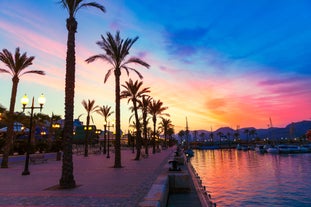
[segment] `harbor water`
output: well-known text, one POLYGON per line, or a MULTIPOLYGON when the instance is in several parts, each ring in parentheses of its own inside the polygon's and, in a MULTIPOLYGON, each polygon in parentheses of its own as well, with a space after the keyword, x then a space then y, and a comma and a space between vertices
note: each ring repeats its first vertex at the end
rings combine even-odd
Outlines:
POLYGON ((252 207, 257 206, 279 206, 298 207, 311 206, 311 153, 297 154, 263 154, 253 151, 241 151, 233 149, 229 150, 195 150, 194 157, 191 158, 191 163, 202 180, 202 185, 206 186, 206 190, 211 196, 212 201, 219 206, 243 207, 248 206, 252 207))

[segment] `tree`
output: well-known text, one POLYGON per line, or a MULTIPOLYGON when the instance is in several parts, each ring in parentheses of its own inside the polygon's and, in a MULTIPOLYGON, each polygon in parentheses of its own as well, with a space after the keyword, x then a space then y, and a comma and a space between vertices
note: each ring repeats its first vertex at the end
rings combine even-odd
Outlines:
POLYGON ((89 129, 91 114, 97 110, 98 108, 98 106, 95 106, 95 100, 90 100, 86 101, 84 100, 83 99, 82 104, 85 109, 87 113, 86 124, 85 143, 85 145, 84 156, 87 157, 88 155, 88 150, 89 134, 89 129))
POLYGON ((66 27, 68 31, 67 44, 66 67, 65 90, 65 120, 63 134, 63 156, 62 175, 59 183, 61 188, 73 188, 76 186, 73 174, 72 147, 73 131, 73 123, 74 101, 75 79, 75 34, 77 31, 77 26, 78 24, 75 18, 76 13, 82 8, 87 7, 93 7, 105 12, 105 7, 95 2, 84 3, 86 0, 60 0, 59 2, 67 11, 69 16, 66 21, 66 27))
POLYGON ((163 112, 169 108, 167 107, 163 107, 163 102, 162 102, 159 100, 154 100, 150 103, 149 108, 149 113, 152 117, 153 123, 153 129, 154 127, 153 134, 152 142, 153 146, 153 155, 155 152, 155 143, 156 131, 156 127, 157 117, 165 115, 165 116, 169 116, 169 114, 163 112))
POLYGON ((105 122, 104 127, 104 148, 103 153, 106 154, 106 140, 107 136, 106 138, 107 133, 106 128, 107 130, 107 118, 108 120, 109 116, 111 116, 113 112, 111 111, 111 107, 107 105, 105 107, 105 105, 101 107, 99 107, 96 111, 97 113, 104 117, 105 122))
POLYGON ((164 133, 164 138, 165 138, 164 142, 164 146, 166 146, 167 142, 167 136, 169 128, 172 128, 173 127, 172 123, 170 119, 166 119, 162 117, 160 124, 160 126, 164 133))
POLYGON ((148 112, 149 104, 150 104, 152 99, 151 97, 147 95, 143 95, 141 100, 139 102, 139 108, 140 108, 142 112, 143 126, 143 132, 145 148, 145 154, 147 155, 149 154, 148 145, 148 138, 147 134, 148 129, 147 128, 148 122, 147 115, 148 117, 148 112))
POLYGON ((141 126, 140 121, 138 115, 138 100, 145 94, 150 92, 149 88, 141 88, 143 84, 143 83, 141 80, 140 82, 136 81, 134 83, 131 79, 127 82, 126 80, 125 85, 121 85, 126 89, 121 92, 121 98, 128 98, 128 103, 131 101, 133 105, 133 109, 135 117, 136 131, 136 147, 137 151, 135 160, 139 160, 140 159, 141 149, 141 144, 142 140, 141 135, 141 126))
MULTIPOLYGON (((27 74, 32 74, 45 75, 45 72, 40 70, 25 70, 33 64, 34 56, 27 57, 27 53, 20 54, 20 48, 16 48, 14 56, 7 49, 3 49, 0 53, 0 61, 4 63, 9 69, 0 68, 0 73, 9 73, 12 77, 12 88, 11 93, 10 106, 9 110, 8 117, 12 117, 14 113, 15 107, 16 97, 19 81, 21 76, 27 74)), ((1 168, 8 168, 8 159, 10 151, 11 151, 14 133, 13 126, 14 128, 14 119, 10 118, 8 125, 7 137, 5 145, 3 157, 1 165, 1 168)))
POLYGON ((173 139, 173 135, 175 134, 174 128, 172 127, 170 128, 168 128, 167 133, 169 137, 169 146, 173 146, 173 143, 176 141, 173 139))
POLYGON ((115 152, 115 161, 114 168, 121 168, 121 141, 120 110, 120 82, 121 70, 124 69, 129 76, 129 71, 133 71, 142 79, 143 77, 138 71, 129 65, 133 63, 149 68, 149 64, 137 57, 131 57, 127 59, 130 50, 133 45, 138 39, 138 37, 133 38, 135 39, 128 38, 124 40, 120 37, 120 33, 121 32, 117 31, 115 36, 108 32, 106 39, 102 34, 101 36, 102 40, 97 42, 101 49, 105 50, 105 54, 101 54, 92 56, 85 61, 88 63, 90 63, 98 59, 101 59, 109 63, 113 67, 108 70, 105 76, 104 82, 106 82, 110 76, 113 71, 115 78, 115 111, 116 129, 115 152))

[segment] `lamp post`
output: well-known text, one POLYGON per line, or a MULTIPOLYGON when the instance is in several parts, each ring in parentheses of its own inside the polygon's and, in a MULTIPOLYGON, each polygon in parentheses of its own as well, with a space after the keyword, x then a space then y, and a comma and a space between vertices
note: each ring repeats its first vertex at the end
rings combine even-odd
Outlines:
POLYGON ((106 154, 106 148, 107 134, 107 122, 104 126, 104 145, 103 154, 106 154))
POLYGON ((42 93, 38 99, 38 102, 40 106, 34 106, 34 96, 32 99, 32 104, 30 107, 26 107, 27 103, 28 105, 29 100, 27 96, 28 95, 24 95, 21 100, 21 102, 23 106, 23 111, 24 113, 25 109, 30 109, 30 118, 29 133, 27 143, 27 147, 25 163, 24 172, 23 170, 22 175, 28 175, 30 174, 29 169, 29 157, 30 151, 31 137, 32 131, 33 113, 34 109, 40 109, 40 113, 42 110, 43 106, 45 103, 45 98, 42 93))

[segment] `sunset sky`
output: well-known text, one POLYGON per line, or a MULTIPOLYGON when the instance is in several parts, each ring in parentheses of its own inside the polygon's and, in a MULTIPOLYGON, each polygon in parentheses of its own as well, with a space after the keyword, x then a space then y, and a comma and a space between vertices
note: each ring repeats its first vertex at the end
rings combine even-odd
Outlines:
MULTIPOLYGON (((311 0, 257 0, 253 1, 245 0, 198 0, 188 1, 172 0, 163 2, 155 1, 95 0, 105 6, 107 12, 103 13, 94 8, 80 9, 76 16, 78 27, 76 35, 76 63, 75 118, 82 114, 80 120, 85 122, 86 116, 81 100, 94 99, 98 105, 110 105, 114 110, 114 79, 112 75, 104 85, 104 77, 109 66, 101 60, 87 65, 84 60, 93 55, 104 52, 95 44, 100 39, 100 35, 119 30, 123 38, 140 36, 131 51, 130 55, 139 56, 151 65, 150 69, 135 67, 143 74, 144 87, 150 87, 152 97, 163 101, 177 132, 185 127, 185 118, 187 116, 190 130, 195 130, 225 127, 240 128, 253 126, 257 128, 266 128, 271 116, 274 126, 283 127, 292 122, 311 119, 311 0)), ((46 71, 46 76, 30 75, 22 76, 18 88, 16 111, 21 111, 20 99, 26 92, 30 98, 44 93, 47 101, 42 113, 64 115, 64 90, 67 31, 66 26, 67 11, 61 7, 57 0, 0 0, 0 49, 5 48, 14 53, 16 47, 20 47, 21 52, 27 52, 28 56, 35 56, 34 64, 29 69, 46 71)), ((0 103, 8 109, 11 92, 11 76, 1 73, 0 78, 1 87, 0 94, 0 103)), ((123 100, 121 104, 122 130, 128 130, 129 113, 127 101, 123 100)), ((93 113, 94 123, 99 128, 103 128, 103 118, 93 113)), ((123 71, 121 83, 129 79, 123 71)), ((137 81, 137 75, 132 73, 129 77, 137 81)), ((0 62, 0 68, 6 68, 4 64, 0 62)))

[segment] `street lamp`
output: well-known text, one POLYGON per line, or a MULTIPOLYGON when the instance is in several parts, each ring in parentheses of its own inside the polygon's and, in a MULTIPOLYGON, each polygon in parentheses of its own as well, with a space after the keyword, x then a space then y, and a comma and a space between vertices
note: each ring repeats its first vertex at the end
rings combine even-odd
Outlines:
POLYGON ((27 147, 25 165, 24 170, 22 173, 22 175, 28 175, 30 174, 29 169, 29 161, 30 147, 32 130, 33 114, 34 109, 40 109, 40 113, 41 112, 46 100, 43 94, 42 93, 38 99, 38 102, 40 106, 34 106, 34 96, 32 99, 32 104, 30 107, 26 107, 26 106, 29 102, 29 100, 26 94, 22 97, 21 102, 23 106, 23 111, 24 113, 25 109, 29 109, 31 110, 30 115, 29 135, 28 136, 27 147))

